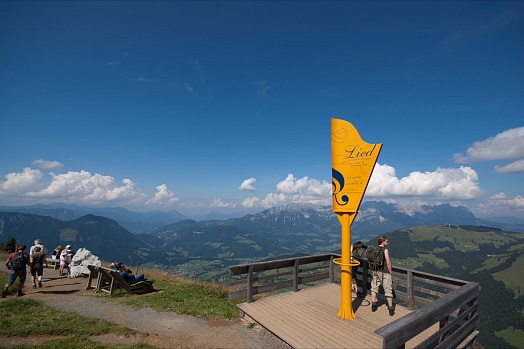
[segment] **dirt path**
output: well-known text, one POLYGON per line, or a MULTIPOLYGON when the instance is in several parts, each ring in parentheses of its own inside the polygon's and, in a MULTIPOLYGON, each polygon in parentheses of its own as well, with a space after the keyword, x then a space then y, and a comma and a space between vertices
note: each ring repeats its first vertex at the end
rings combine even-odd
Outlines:
MULTIPOLYGON (((131 337, 125 337, 112 334, 92 337, 93 340, 108 343, 132 343, 140 341, 162 348, 283 348, 290 349, 287 345, 258 325, 253 328, 248 328, 244 322, 223 320, 217 321, 204 321, 194 317, 167 312, 158 312, 150 308, 136 309, 124 306, 117 303, 104 300, 103 297, 92 297, 93 290, 84 290, 88 280, 84 278, 70 279, 58 276, 58 271, 47 269, 44 274, 44 288, 31 289, 31 281, 26 282, 26 297, 42 300, 48 305, 59 310, 74 312, 87 317, 102 319, 140 331, 142 334, 131 337)), ((41 343, 42 336, 36 336, 25 338, 18 337, 12 338, 2 338, 0 346, 7 346, 15 344, 28 344, 41 343)))

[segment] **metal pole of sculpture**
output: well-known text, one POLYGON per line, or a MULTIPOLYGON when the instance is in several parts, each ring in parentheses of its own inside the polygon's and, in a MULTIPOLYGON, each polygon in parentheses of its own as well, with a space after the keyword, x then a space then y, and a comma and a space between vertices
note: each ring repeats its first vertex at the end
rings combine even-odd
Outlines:
POLYGON ((339 264, 341 268, 341 307, 338 315, 344 319, 354 319, 355 315, 352 307, 351 266, 358 266, 360 262, 351 260, 351 233, 350 228, 356 216, 382 146, 382 144, 371 144, 364 142, 353 125, 347 121, 331 118, 331 127, 332 167, 332 184, 333 208, 342 226, 341 251, 341 258, 334 259, 334 263, 339 264))

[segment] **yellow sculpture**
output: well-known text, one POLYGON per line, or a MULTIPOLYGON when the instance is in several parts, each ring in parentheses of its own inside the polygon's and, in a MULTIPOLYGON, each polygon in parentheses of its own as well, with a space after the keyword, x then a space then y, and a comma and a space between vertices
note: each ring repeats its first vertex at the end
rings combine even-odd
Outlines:
POLYGON ((341 252, 341 258, 333 261, 341 266, 341 307, 338 315, 344 319, 354 319, 355 315, 352 307, 351 272, 351 266, 358 266, 360 262, 351 260, 351 235, 350 228, 355 218, 368 184, 382 146, 382 144, 370 144, 363 141, 355 127, 350 123, 343 120, 331 118, 331 127, 332 169, 332 183, 333 209, 342 225, 341 252))

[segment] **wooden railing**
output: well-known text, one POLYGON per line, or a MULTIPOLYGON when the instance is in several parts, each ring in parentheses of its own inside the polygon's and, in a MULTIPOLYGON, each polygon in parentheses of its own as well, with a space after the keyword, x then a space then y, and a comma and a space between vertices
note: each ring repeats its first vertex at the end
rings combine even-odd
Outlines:
POLYGON ((299 291, 299 284, 305 284, 323 280, 334 281, 334 265, 331 260, 337 255, 329 254, 293 258, 233 266, 229 266, 230 276, 245 276, 245 279, 232 282, 228 285, 232 288, 241 287, 240 289, 234 290, 229 293, 229 299, 234 300, 246 298, 248 302, 252 302, 254 295, 292 288, 293 291, 299 291))
MULTIPOLYGON (((437 322, 439 323, 439 330, 416 348, 471 348, 475 342, 478 333, 476 330, 479 320, 477 312, 477 300, 480 289, 479 284, 403 268, 393 267, 394 292, 395 302, 415 311, 377 330, 377 334, 383 337, 383 348, 404 348, 405 343, 437 322)), ((230 276, 240 279, 230 283, 229 300, 245 299, 249 302, 254 302, 254 296, 258 294, 299 290, 299 285, 323 282, 338 282, 340 273, 339 267, 332 260, 341 256, 336 254, 319 255, 293 258, 233 266, 229 267, 230 276)), ((366 295, 370 288, 371 276, 367 261, 363 260, 360 266, 353 268, 352 273, 359 287, 359 294, 366 295)))

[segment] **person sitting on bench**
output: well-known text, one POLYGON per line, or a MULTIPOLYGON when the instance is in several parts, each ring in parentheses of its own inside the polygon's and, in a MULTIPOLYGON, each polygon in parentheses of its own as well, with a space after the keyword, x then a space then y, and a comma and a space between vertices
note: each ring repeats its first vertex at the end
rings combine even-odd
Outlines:
POLYGON ((141 274, 133 275, 131 270, 127 268, 124 264, 120 263, 111 263, 110 268, 118 272, 118 273, 125 281, 131 285, 141 281, 146 282, 152 285, 154 281, 146 279, 144 275, 145 274, 141 274))

